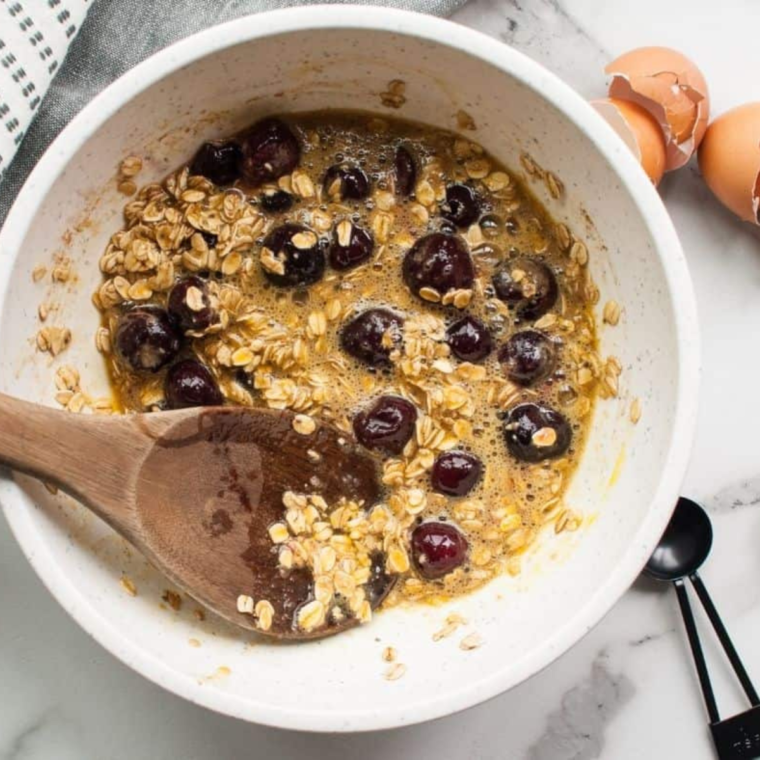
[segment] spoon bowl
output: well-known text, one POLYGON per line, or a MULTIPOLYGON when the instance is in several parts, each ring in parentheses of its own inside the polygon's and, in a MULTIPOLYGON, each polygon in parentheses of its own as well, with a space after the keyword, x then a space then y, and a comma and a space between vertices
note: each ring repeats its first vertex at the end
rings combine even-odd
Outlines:
POLYGON ((645 567, 644 571, 648 576, 661 581, 674 581, 690 575, 698 570, 705 561, 711 550, 713 537, 712 526, 709 517, 703 508, 695 502, 682 496, 678 501, 675 510, 663 535, 645 567))
MULTIPOLYGON (((122 416, 74 415, 25 402, 0 394, 0 463, 55 484, 78 499, 131 542, 174 583, 218 615, 239 626, 282 639, 321 638, 357 625, 356 617, 344 613, 306 631, 294 624, 299 608, 314 599, 314 579, 307 567, 284 570, 268 529, 285 518, 284 493, 321 494, 331 508, 344 498, 369 508, 380 495, 377 461, 339 430, 323 422, 313 421, 305 430, 291 411, 221 407, 122 416), (265 625, 250 611, 250 599, 269 602, 274 613, 265 625), (237 607, 240 596, 247 602, 237 607)), ((396 578, 386 574, 383 553, 372 555, 369 579, 362 586, 372 609, 380 605, 396 578)))

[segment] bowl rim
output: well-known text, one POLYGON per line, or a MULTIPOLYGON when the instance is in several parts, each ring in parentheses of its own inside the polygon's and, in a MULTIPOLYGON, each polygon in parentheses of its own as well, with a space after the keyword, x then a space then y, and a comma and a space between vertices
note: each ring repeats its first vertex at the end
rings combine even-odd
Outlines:
POLYGON ((36 530, 32 510, 19 508, 24 493, 12 479, 0 482, 0 505, 23 552, 52 595, 86 632, 121 661, 151 681, 189 701, 240 719, 282 728, 329 732, 378 730, 422 722, 457 712, 496 696, 533 676, 574 645, 606 615, 637 577, 665 527, 674 506, 688 463, 695 430, 700 369, 699 337, 696 304, 689 271, 676 232, 661 199, 619 137, 582 97, 541 65, 503 43, 457 23, 413 12, 381 7, 316 5, 265 12, 245 17, 201 31, 154 54, 103 90, 67 125, 44 154, 18 196, 0 234, 0 317, 10 285, 10 272, 37 209, 73 155, 125 103, 178 69, 226 48, 268 36, 308 30, 338 29, 371 30, 411 36, 464 52, 509 74, 553 105, 588 137, 613 169, 640 212, 661 261, 676 323, 679 376, 676 407, 664 472, 644 520, 614 572, 578 612, 540 648, 509 668, 482 673, 460 688, 411 704, 402 703, 384 710, 358 709, 336 713, 325 710, 304 710, 295 704, 284 709, 199 685, 193 677, 175 671, 131 640, 126 632, 101 615, 66 576, 57 573, 54 558, 36 530))

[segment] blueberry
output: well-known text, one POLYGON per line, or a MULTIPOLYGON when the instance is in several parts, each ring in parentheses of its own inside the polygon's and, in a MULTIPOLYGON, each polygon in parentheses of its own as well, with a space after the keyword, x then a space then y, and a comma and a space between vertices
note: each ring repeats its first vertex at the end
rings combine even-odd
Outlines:
POLYGON ((494 275, 492 281, 497 296, 515 310, 517 315, 522 319, 535 320, 547 313, 554 305, 558 297, 559 289, 555 275, 545 263, 524 258, 519 258, 504 264, 494 275))
POLYGON ((191 162, 190 169, 190 174, 203 176, 215 184, 221 186, 229 185, 235 182, 240 176, 240 163, 242 159, 242 150, 239 144, 230 141, 221 143, 207 142, 202 145, 191 162))
POLYGON ((301 151, 299 142, 292 130, 281 120, 274 118, 267 118, 255 124, 243 137, 243 156, 240 166, 244 178, 253 185, 258 185, 275 180, 292 172, 299 164, 301 151))
POLYGON ((563 415, 550 407, 533 403, 524 403, 510 409, 506 417, 504 427, 505 442, 510 453, 518 460, 531 463, 535 463, 560 457, 569 449, 572 438, 572 431, 569 423, 563 415))
POLYGON ((339 164, 329 167, 324 176, 323 185, 324 191, 328 198, 335 201, 346 200, 362 200, 368 197, 370 189, 370 182, 366 174, 361 168, 347 164, 339 164))
POLYGON ((404 319, 388 309, 375 308, 364 311, 355 317, 343 327, 340 336, 341 347, 351 356, 373 367, 385 366, 389 364, 389 358, 392 348, 401 341, 404 319))
POLYGON ((199 232, 201 236, 206 243, 209 248, 213 248, 216 247, 218 240, 218 236, 212 233, 203 230, 199 232))
POLYGON ((279 190, 262 193, 260 201, 261 206, 263 210, 269 213, 278 213, 288 211, 293 205, 295 200, 293 195, 287 192, 279 190))
POLYGON ((453 354, 461 360, 471 362, 480 362, 490 354, 493 345, 490 333, 485 325, 477 319, 468 315, 449 326, 446 332, 446 340, 453 354))
POLYGON ((499 351, 498 358, 503 365, 509 379, 521 385, 529 386, 547 377, 554 370, 556 355, 555 346, 545 334, 536 330, 524 330, 514 334, 499 351))
POLYGON ((481 212, 481 200, 477 193, 469 185, 459 184, 454 184, 447 187, 445 200, 441 205, 441 213, 443 217, 453 224, 460 228, 466 228, 477 221, 481 212))
POLYGON ((430 521, 422 523, 415 528, 411 537, 411 548, 412 558, 417 570, 422 577, 429 580, 441 578, 463 564, 467 555, 468 542, 462 533, 454 526, 448 523, 430 521))
POLYGON ((323 275, 325 267, 325 255, 317 235, 303 225, 287 223, 275 228, 267 235, 263 242, 263 247, 269 250, 284 267, 284 272, 280 273, 264 266, 263 271, 269 281, 279 287, 305 286, 317 282, 323 275))
POLYGON ((223 404, 224 398, 213 375, 205 365, 194 359, 185 359, 174 364, 167 373, 164 388, 165 396, 169 409, 176 409, 203 406, 218 406, 223 404))
POLYGON ((375 551, 370 556, 370 575, 369 579, 363 586, 366 598, 370 603, 371 608, 374 610, 382 603, 395 583, 397 576, 391 574, 386 571, 386 555, 381 551, 375 551))
POLYGON ((181 347, 181 336, 168 312, 158 307, 145 306, 132 309, 121 317, 115 333, 115 345, 117 353, 134 371, 157 371, 174 359, 181 347))
POLYGON ((175 284, 169 294, 167 306, 169 313, 183 330, 203 330, 209 327, 216 319, 216 314, 210 303, 207 284, 203 279, 194 275, 183 278, 175 284))
POLYGON ((394 167, 395 189, 398 194, 405 197, 410 196, 414 191, 416 185, 417 169, 414 159, 410 151, 405 146, 399 146, 396 150, 394 158, 394 167))
POLYGON ((254 373, 248 372, 241 368, 235 371, 234 375, 234 379, 237 384, 246 390, 250 392, 254 391, 254 373))
POLYGON ((481 460, 474 454, 459 450, 451 450, 439 454, 434 463, 431 475, 432 488, 437 492, 451 496, 463 496, 470 492, 478 482, 482 474, 483 466, 481 460))
POLYGON ((417 240, 404 257, 403 272, 404 281, 417 296, 422 288, 430 288, 442 295, 453 289, 467 289, 472 286, 474 279, 474 267, 472 259, 464 241, 458 236, 441 233, 432 233, 417 240))
POLYGON ((356 414, 353 421, 353 427, 356 438, 366 448, 379 451, 389 456, 400 454, 414 433, 417 416, 416 407, 406 399, 395 396, 382 396, 369 406, 356 414))
POLYGON ((374 246, 374 240, 372 234, 365 229, 344 219, 337 225, 332 238, 329 253, 330 266, 338 270, 346 270, 364 263, 371 257, 374 246))

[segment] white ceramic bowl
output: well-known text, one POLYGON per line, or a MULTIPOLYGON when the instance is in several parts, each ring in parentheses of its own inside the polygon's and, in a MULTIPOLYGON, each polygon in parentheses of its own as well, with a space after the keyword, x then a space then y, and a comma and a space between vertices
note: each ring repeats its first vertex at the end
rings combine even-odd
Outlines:
POLYGON ((114 168, 130 153, 146 158, 140 181, 159 177, 190 156, 200 140, 234 131, 265 113, 333 107, 385 111, 378 97, 392 78, 407 82, 407 102, 396 114, 454 130, 459 109, 472 114, 478 126, 472 136, 519 173, 522 150, 559 175, 567 189, 566 200, 554 203, 538 184, 533 187, 552 212, 588 241, 593 274, 605 300, 613 297, 625 306, 620 326, 601 330, 601 351, 620 358, 622 398, 599 404, 589 444, 567 502, 593 519, 579 533, 556 536, 548 531, 519 579, 501 578, 479 592, 443 608, 397 608, 380 615, 372 624, 329 640, 290 647, 255 641, 220 623, 195 621, 189 601, 179 614, 159 607, 164 581, 95 518, 69 503, 60 504, 37 484, 21 478, 0 483, 0 500, 23 550, 52 593, 81 626, 130 667, 185 698, 232 716, 283 727, 325 731, 378 729, 427 720, 474 705, 525 680, 566 650, 600 620, 637 576, 669 517, 690 451, 699 376, 697 328, 690 279, 678 241, 662 203, 623 143, 581 98, 546 70, 503 44, 452 23, 384 8, 334 6, 301 8, 258 15, 213 28, 173 46, 138 66, 96 98, 60 135, 27 182, 0 236, 2 391, 52 404, 54 366, 64 362, 80 367, 87 392, 105 391, 104 367, 92 340, 98 318, 89 297, 99 278, 97 262, 110 232, 118 227, 124 198, 114 191, 114 168), (59 361, 35 353, 30 340, 37 331, 36 307, 47 296, 61 304, 51 321, 72 327, 74 344, 59 361), (452 608, 464 614, 486 642, 480 649, 464 653, 456 646, 462 634, 434 644, 430 637, 452 608), (31 271, 61 249, 72 257, 77 280, 66 287, 32 283, 31 271), (390 643, 409 669, 403 679, 391 683, 382 677, 381 649, 390 643), (643 417, 634 428, 627 411, 634 395, 642 400, 643 417), (118 581, 125 572, 139 588, 137 599, 125 594, 118 581))

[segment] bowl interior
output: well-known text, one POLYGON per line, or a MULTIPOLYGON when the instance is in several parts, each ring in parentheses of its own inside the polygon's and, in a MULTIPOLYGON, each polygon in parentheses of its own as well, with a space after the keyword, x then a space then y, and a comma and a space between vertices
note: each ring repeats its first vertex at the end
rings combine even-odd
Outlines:
MULTIPOLYGON (((678 315, 652 225, 642 214, 640 196, 649 192, 624 148, 550 75, 513 52, 450 24, 425 20, 427 31, 416 36, 417 17, 384 13, 383 22, 366 8, 358 15, 327 18, 312 11, 310 29, 287 31, 295 22, 244 21, 168 50, 152 65, 144 65, 79 119, 44 159, 3 234, 2 258, 9 272, 0 326, 1 390, 46 404, 53 404, 55 366, 66 363, 80 368, 84 390, 94 396, 106 392, 105 372, 92 340, 99 318, 89 299, 100 278, 97 262, 111 232, 119 227, 124 197, 116 193, 114 177, 120 159, 134 153, 145 160, 140 180, 158 179, 192 154, 199 141, 238 129, 266 113, 327 108, 357 108, 392 114, 462 131, 468 113, 477 129, 465 131, 520 175, 523 152, 564 181, 565 198, 553 201, 541 181, 528 183, 555 216, 589 244, 592 273, 603 294, 597 312, 613 297, 625 307, 619 327, 601 327, 601 353, 618 357, 623 367, 620 398, 599 403, 589 444, 566 502, 588 518, 579 533, 556 536, 548 529, 520 577, 499 579, 478 593, 443 607, 396 608, 379 616, 371 625, 323 642, 284 647, 257 640, 211 619, 199 623, 188 599, 177 613, 160 600, 167 583, 95 517, 26 479, 2 486, 1 497, 24 548, 61 602, 112 651, 156 681, 193 700, 240 717, 285 726, 326 730, 376 728, 434 717, 474 703, 519 682, 558 655, 592 625, 635 576, 667 514, 659 484, 669 465, 679 479, 683 464, 673 459, 672 443, 682 371, 678 315), (58 304, 48 322, 72 328, 73 345, 55 361, 33 350, 39 302, 58 304), (34 267, 49 263, 56 251, 71 256, 75 277, 65 285, 31 281, 34 267), (407 671, 401 682, 384 681, 381 651, 387 644, 396 647, 407 671), (454 609, 471 621, 468 628, 436 644, 430 638, 454 609), (380 95, 394 78, 406 82, 406 103, 395 112, 382 105, 380 95), (478 630, 486 643, 466 653, 457 644, 468 630, 478 630), (643 416, 635 427, 627 414, 633 397, 641 398, 643 416), (131 598, 118 583, 123 573, 134 581, 139 595, 131 598), (465 43, 493 63, 457 48, 465 43), (599 133, 589 138, 584 119, 599 133)), ((670 484, 663 498, 674 498, 676 485, 670 484)))

